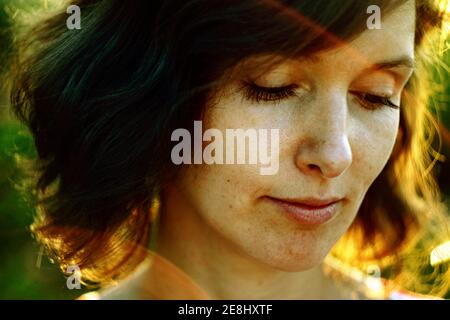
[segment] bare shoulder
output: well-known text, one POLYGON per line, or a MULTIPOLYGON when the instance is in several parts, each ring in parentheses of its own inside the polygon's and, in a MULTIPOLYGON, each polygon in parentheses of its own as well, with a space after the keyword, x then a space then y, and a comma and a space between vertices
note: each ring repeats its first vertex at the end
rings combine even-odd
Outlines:
POLYGON ((125 278, 119 281, 115 282, 103 287, 96 291, 89 292, 80 296, 77 300, 135 300, 139 299, 142 283, 144 282, 144 278, 149 269, 151 265, 151 259, 146 258, 136 269, 133 273, 129 275, 125 278))
POLYGON ((153 255, 142 262, 133 274, 122 280, 114 284, 101 289, 101 290, 85 294, 78 298, 80 300, 151 300, 174 299, 208 299, 208 295, 189 277, 181 270, 169 261, 158 255, 153 255))

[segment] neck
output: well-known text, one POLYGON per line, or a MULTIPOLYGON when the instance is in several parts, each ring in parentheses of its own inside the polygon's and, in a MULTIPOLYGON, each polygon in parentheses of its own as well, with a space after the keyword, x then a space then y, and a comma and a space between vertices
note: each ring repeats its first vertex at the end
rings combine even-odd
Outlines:
POLYGON ((196 212, 192 208, 185 199, 168 191, 164 196, 158 233, 158 244, 157 253, 172 262, 197 284, 213 299, 322 299, 333 298, 337 291, 330 280, 326 278, 320 266, 306 271, 296 272, 287 272, 276 269, 253 258, 220 234, 217 230, 208 223, 196 212))

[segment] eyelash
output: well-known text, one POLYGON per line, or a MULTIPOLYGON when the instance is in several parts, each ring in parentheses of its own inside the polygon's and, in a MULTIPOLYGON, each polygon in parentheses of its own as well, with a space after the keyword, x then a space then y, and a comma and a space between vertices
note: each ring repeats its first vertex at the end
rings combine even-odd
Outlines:
MULTIPOLYGON (((247 99, 258 103, 262 101, 267 102, 273 102, 278 103, 285 99, 295 96, 297 95, 294 91, 297 87, 296 85, 292 85, 281 87, 264 87, 258 86, 252 83, 246 83, 244 89, 244 94, 247 99)), ((399 109, 399 106, 390 101, 388 97, 385 97, 357 91, 350 91, 366 109, 375 110, 385 106, 395 109, 399 109)))
POLYGON ((362 92, 351 91, 350 93, 357 97, 361 104, 363 104, 367 109, 374 110, 379 108, 385 106, 395 109, 399 109, 399 106, 390 101, 388 97, 385 97, 366 93, 362 92))
POLYGON ((267 102, 274 102, 278 103, 285 99, 286 99, 297 95, 294 91, 297 87, 296 85, 292 85, 281 87, 264 87, 258 86, 252 83, 245 83, 244 88, 244 94, 247 99, 258 103, 262 101, 267 102))

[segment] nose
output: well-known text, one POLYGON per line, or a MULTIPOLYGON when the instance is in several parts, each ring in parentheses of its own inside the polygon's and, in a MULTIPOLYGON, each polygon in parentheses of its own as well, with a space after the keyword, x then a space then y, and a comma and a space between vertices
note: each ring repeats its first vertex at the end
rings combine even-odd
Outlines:
POLYGON ((352 152, 346 128, 347 126, 347 100, 339 101, 334 100, 327 102, 328 107, 322 104, 322 108, 318 108, 314 119, 309 119, 311 122, 305 128, 303 136, 299 143, 295 157, 295 163, 298 169, 302 171, 305 175, 319 176, 323 178, 334 178, 343 174, 350 166, 352 162, 352 152))

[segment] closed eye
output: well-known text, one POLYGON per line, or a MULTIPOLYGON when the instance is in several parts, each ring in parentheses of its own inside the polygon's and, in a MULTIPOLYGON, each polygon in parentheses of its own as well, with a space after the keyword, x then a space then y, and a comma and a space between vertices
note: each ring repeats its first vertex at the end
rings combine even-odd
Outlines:
POLYGON ((243 89, 244 95, 249 101, 259 102, 263 101, 267 102, 271 101, 272 102, 280 102, 280 101, 291 97, 296 96, 295 89, 299 86, 292 84, 287 86, 277 87, 265 87, 257 85, 253 83, 245 82, 243 89))
POLYGON ((381 96, 367 93, 363 92, 353 91, 349 92, 352 93, 358 100, 362 105, 364 107, 371 110, 375 110, 386 106, 395 109, 399 109, 399 106, 393 103, 390 99, 390 97, 381 96))

